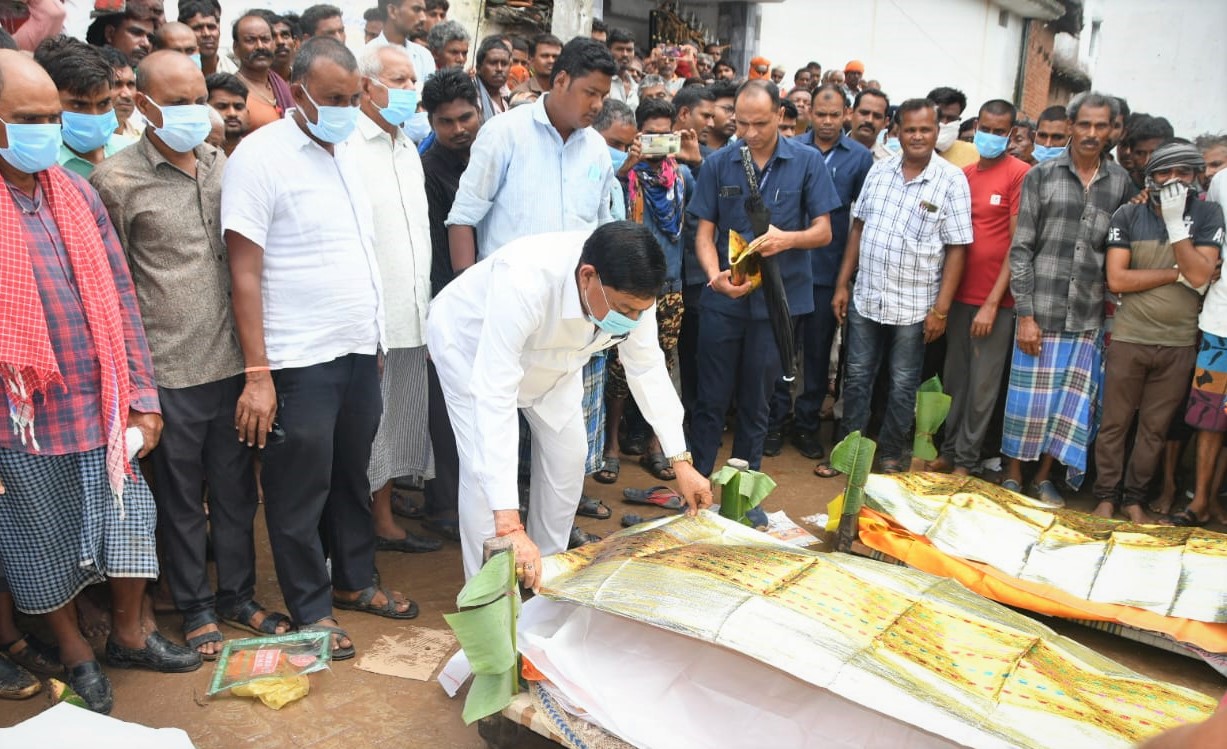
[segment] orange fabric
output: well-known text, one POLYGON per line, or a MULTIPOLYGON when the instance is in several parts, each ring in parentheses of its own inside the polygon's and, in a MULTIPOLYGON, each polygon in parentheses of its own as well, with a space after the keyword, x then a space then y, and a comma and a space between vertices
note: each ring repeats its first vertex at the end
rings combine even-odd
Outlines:
POLYGON ((521 675, 527 681, 547 681, 547 678, 531 662, 527 657, 521 656, 521 675))
POLYGON ((1189 643, 1213 653, 1227 653, 1227 624, 1202 622, 1189 619, 1164 616, 1141 608, 1087 601, 1047 585, 1026 581, 1005 574, 994 567, 949 555, 933 546, 927 538, 913 534, 890 517, 863 507, 859 516, 859 538, 865 545, 902 561, 910 566, 935 575, 955 580, 974 592, 1001 603, 1045 615, 1066 618, 1117 622, 1140 629, 1170 635, 1178 641, 1189 643))
POLYGON ((769 80, 771 63, 769 59, 761 56, 753 58, 750 62, 747 78, 751 80, 755 80, 762 79, 769 80), (757 72, 759 67, 766 68, 765 72, 757 72))
POLYGON ((271 104, 254 92, 249 92, 246 101, 249 119, 250 132, 258 128, 276 121, 282 118, 284 114, 279 108, 271 104))

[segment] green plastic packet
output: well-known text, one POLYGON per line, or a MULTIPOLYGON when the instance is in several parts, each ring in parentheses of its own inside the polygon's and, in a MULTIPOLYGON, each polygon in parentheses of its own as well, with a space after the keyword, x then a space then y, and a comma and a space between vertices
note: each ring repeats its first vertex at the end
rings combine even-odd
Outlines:
POLYGON ((329 668, 331 657, 331 633, 327 631, 301 631, 274 636, 226 641, 215 667, 212 681, 207 694, 211 696, 234 687, 265 679, 280 679, 308 674, 329 668))

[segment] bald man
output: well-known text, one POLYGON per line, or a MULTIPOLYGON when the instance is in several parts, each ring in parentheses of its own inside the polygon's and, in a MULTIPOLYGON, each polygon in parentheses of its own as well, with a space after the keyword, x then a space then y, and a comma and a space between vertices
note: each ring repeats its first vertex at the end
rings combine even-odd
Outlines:
POLYGON ((152 619, 141 621, 145 583, 159 574, 153 531, 157 520, 153 498, 132 457, 146 455, 157 446, 163 428, 148 347, 124 254, 101 199, 85 180, 55 164, 60 142, 60 101, 53 81, 33 60, 14 52, 0 51, 0 174, 8 189, 0 194, 0 232, 13 239, 0 244, 0 331, 0 359, 12 428, 0 430, 0 550, 15 606, 29 615, 43 614, 55 637, 69 683, 91 709, 105 713, 113 706, 111 686, 78 626, 74 598, 87 584, 109 582, 112 626, 105 652, 111 665, 177 672, 199 669, 200 655, 160 636, 152 619))
POLYGON ((243 382, 243 364, 230 307, 227 254, 220 227, 221 182, 226 156, 204 141, 212 128, 205 79, 198 65, 179 52, 165 50, 152 53, 139 67, 136 106, 149 123, 141 139, 123 158, 95 171, 92 181, 108 210, 128 258, 149 341, 164 424, 160 447, 153 455, 165 571, 174 603, 182 615, 185 641, 208 660, 221 651, 220 618, 261 634, 281 634, 289 628, 284 614, 270 614, 254 601, 255 563, 252 524, 258 503, 250 450, 235 438, 234 413, 243 382), (207 571, 206 548, 210 533, 217 564, 216 596, 207 571), (209 485, 209 519, 204 514, 201 484, 209 485), (184 287, 194 290, 189 297, 179 292, 184 287))
POLYGON ((198 41, 196 34, 188 25, 178 22, 170 22, 161 26, 153 35, 153 42, 155 50, 170 50, 175 51, 194 59, 199 68, 200 64, 198 41))

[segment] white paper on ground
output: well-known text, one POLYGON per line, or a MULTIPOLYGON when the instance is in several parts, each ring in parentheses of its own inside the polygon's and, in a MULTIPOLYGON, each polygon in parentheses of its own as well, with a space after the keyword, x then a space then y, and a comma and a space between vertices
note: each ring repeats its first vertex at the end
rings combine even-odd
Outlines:
POLYGON ((106 716, 65 703, 59 703, 37 715, 10 728, 0 728, 0 747, 62 747, 79 746, 94 749, 195 749, 186 732, 176 728, 156 729, 106 716))
POLYGON ((437 679, 450 698, 454 698, 462 686, 473 674, 471 666, 463 650, 458 650, 448 661, 440 673, 437 679))
POLYGON ((819 539, 790 519, 783 510, 767 514, 769 524, 766 533, 779 540, 794 546, 805 547, 818 543, 819 539))
POLYGON ((519 649, 570 703, 585 711, 590 720, 626 741, 644 749, 683 749, 696 748, 749 749, 780 746, 867 747, 914 749, 960 745, 850 701, 734 651, 600 611, 538 596, 524 604, 519 623, 519 649))

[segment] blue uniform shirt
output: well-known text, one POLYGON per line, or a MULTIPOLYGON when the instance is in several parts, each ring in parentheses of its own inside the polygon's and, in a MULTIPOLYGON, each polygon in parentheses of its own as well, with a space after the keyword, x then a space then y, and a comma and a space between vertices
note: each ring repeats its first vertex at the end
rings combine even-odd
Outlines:
POLYGON ((834 147, 828 153, 823 153, 814 142, 813 132, 809 131, 794 140, 817 149, 824 159, 842 205, 830 213, 832 236, 831 243, 810 253, 814 286, 833 287, 837 279, 850 229, 851 215, 851 206, 858 198, 866 176, 874 163, 872 152, 843 133, 834 147))
MULTIPOLYGON (((771 216, 771 224, 784 231, 800 231, 808 228, 812 220, 840 208, 840 199, 820 152, 780 137, 774 154, 757 176, 764 201, 771 216)), ((749 187, 741 159, 740 142, 733 142, 708 157, 704 162, 690 209, 695 218, 716 223, 716 246, 721 269, 728 269, 728 233, 731 228, 750 241, 754 236, 746 209, 749 187)), ((814 310, 810 251, 795 248, 775 256, 784 284, 791 315, 806 314, 814 310)), ((702 307, 740 318, 768 319, 761 289, 736 300, 705 287, 701 301, 702 307)))

